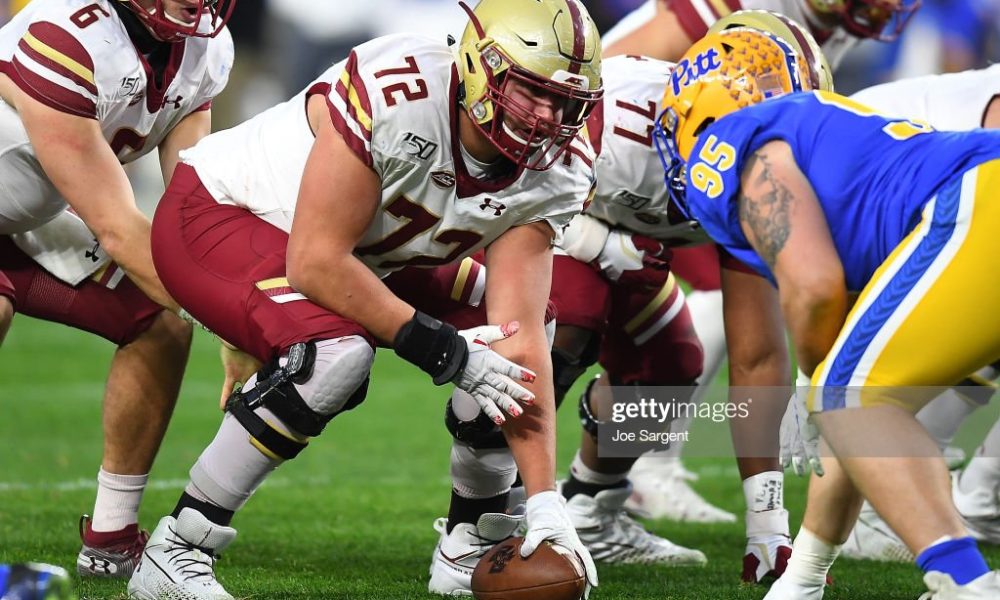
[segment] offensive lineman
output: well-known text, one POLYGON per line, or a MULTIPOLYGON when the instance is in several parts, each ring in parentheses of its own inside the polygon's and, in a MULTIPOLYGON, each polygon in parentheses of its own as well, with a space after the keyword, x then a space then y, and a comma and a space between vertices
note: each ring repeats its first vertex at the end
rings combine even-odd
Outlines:
POLYGON ((118 344, 108 376, 103 405, 104 448, 93 517, 84 516, 79 524, 83 545, 76 564, 80 575, 130 577, 148 534, 138 529, 138 509, 149 471, 176 401, 190 343, 191 328, 175 314, 178 308, 156 276, 150 254, 150 222, 138 209, 122 166, 157 148, 164 181, 172 177, 179 149, 192 145, 211 130, 211 100, 225 87, 233 59, 233 45, 225 25, 236 0, 95 0, 88 3, 71 0, 34 0, 0 30, 0 169, 4 186, 0 193, 0 343, 15 311, 89 331, 118 344))
POLYGON ((137 598, 231 598, 214 576, 214 557, 236 537, 230 521, 274 467, 296 456, 330 419, 364 401, 375 341, 389 345, 440 383, 452 382, 471 395, 505 433, 527 488, 525 556, 546 539, 579 555, 591 584, 598 583, 592 560, 578 538, 554 485, 554 402, 544 319, 551 276, 551 246, 561 228, 581 209, 593 185, 593 150, 579 132, 601 94, 599 37, 589 16, 577 0, 484 0, 468 12, 470 21, 457 49, 413 35, 387 36, 359 46, 300 94, 233 129, 210 136, 185 153, 153 221, 153 256, 166 288, 207 327, 266 364, 231 400, 219 432, 191 470, 191 479, 172 514, 161 519, 130 582, 129 593, 137 598), (460 331, 418 311, 386 288, 379 278, 404 267, 446 265, 483 248, 494 277, 487 283, 488 321, 503 324, 460 331))
MULTIPOLYGON (((663 89, 671 76, 673 64, 646 58, 618 56, 605 63, 605 95, 600 108, 588 119, 588 133, 598 154, 596 195, 584 214, 575 217, 566 231, 555 258, 551 299, 558 315, 552 358, 558 402, 584 370, 597 360, 608 371, 590 384, 580 401, 580 416, 586 423, 580 449, 561 488, 578 533, 596 560, 611 563, 638 563, 684 566, 705 565, 706 557, 699 551, 681 547, 646 531, 622 510, 630 491, 628 480, 632 458, 600 458, 596 442, 597 429, 610 411, 609 380, 619 386, 633 386, 638 396, 644 387, 691 384, 701 369, 701 349, 693 332, 682 292, 667 269, 670 248, 707 240, 696 224, 670 210, 661 167, 651 135, 663 89)), ((476 563, 477 517, 486 512, 485 525, 496 528, 503 505, 516 506, 516 490, 506 497, 514 480, 514 464, 499 435, 478 411, 461 412, 467 404, 456 394, 449 409, 448 427, 454 437, 452 471, 455 486, 449 517, 444 524, 431 567, 430 592, 448 594, 469 589, 469 576, 476 563), (481 472, 479 486, 471 486, 465 472, 477 472, 481 472), (469 504, 465 510, 455 511, 456 504, 469 504), (455 530, 456 519, 467 524, 455 530)), ((724 26, 746 21, 775 32, 808 58, 810 86, 829 90, 829 70, 813 40, 795 22, 765 11, 743 11, 719 22, 724 26)), ((783 535, 762 535, 752 540, 760 560, 753 568, 765 575, 776 568, 766 549, 790 545, 787 529, 783 535)), ((734 293, 751 293, 767 283, 736 260, 728 260, 734 293)), ((474 296, 487 271, 474 264, 457 270, 452 288, 474 296)), ((751 317, 743 327, 750 328, 757 320, 751 317)))

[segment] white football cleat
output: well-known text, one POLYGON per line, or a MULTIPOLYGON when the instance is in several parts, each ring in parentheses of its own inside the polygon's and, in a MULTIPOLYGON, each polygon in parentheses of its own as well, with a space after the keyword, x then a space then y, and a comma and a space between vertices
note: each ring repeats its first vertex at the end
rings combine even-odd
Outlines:
POLYGON ((624 511, 624 505, 631 492, 629 487, 601 491, 594 498, 580 493, 568 500, 566 508, 572 522, 581 540, 590 552, 595 561, 616 564, 661 564, 671 566, 704 566, 708 561, 701 551, 680 546, 647 531, 624 511))
POLYGON ((640 457, 631 470, 629 478, 633 486, 633 493, 624 506, 627 510, 641 517, 656 519, 664 518, 680 522, 705 523, 732 523, 737 521, 736 515, 715 506, 708 502, 689 485, 689 481, 697 480, 697 476, 684 468, 679 459, 640 457))
POLYGON ((764 598, 764 600, 822 600, 824 592, 825 585, 808 585, 808 586, 792 582, 788 577, 782 577, 775 581, 764 598))
POLYGON ((744 556, 741 580, 745 583, 756 584, 780 578, 786 568, 792 553, 792 541, 788 536, 780 534, 762 536, 754 536, 748 539, 744 556))
POLYGON ((840 555, 851 559, 906 563, 913 562, 915 558, 908 548, 889 526, 866 501, 854 527, 846 542, 842 546, 840 555))
POLYGON ((170 516, 163 517, 150 537, 139 563, 128 584, 127 590, 130 598, 145 600, 234 600, 216 580, 213 569, 219 553, 229 545, 237 535, 235 529, 218 525, 210 521, 198 511, 184 507, 176 520, 170 516))
POLYGON ((524 515, 510 515, 499 513, 485 513, 479 519, 477 525, 462 523, 457 524, 449 535, 447 531, 448 518, 440 518, 435 521, 434 528, 441 534, 432 558, 428 588, 430 593, 448 596, 472 596, 471 585, 472 574, 481 557, 496 544, 514 535, 524 520, 524 515))
POLYGON ((934 571, 924 574, 924 581, 929 591, 921 595, 918 600, 995 600, 1000 597, 1000 572, 996 571, 985 574, 963 586, 957 585, 949 575, 941 572, 934 571))
POLYGON ((1000 491, 994 488, 978 487, 966 492, 962 491, 961 481, 961 473, 953 473, 952 478, 952 488, 955 505, 970 535, 978 541, 988 544, 1000 545, 1000 491))

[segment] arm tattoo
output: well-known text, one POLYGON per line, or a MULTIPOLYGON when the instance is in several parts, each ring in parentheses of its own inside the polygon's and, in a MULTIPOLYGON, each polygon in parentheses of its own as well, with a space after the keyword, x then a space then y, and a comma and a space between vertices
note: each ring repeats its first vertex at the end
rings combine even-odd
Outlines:
POLYGON ((790 207, 792 195, 788 188, 774 175, 768 156, 758 151, 751 156, 745 171, 750 174, 760 171, 751 183, 751 190, 741 189, 738 201, 739 218, 742 225, 753 233, 751 243, 768 266, 773 269, 777 256, 784 247, 790 233, 790 207))

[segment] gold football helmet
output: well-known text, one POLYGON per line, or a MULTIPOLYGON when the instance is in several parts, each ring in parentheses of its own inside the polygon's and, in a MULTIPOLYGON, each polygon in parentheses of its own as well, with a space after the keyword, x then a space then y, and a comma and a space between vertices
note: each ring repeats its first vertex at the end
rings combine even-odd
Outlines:
POLYGON ((809 66, 810 89, 834 92, 832 70, 819 45, 808 29, 792 19, 779 13, 766 10, 741 10, 729 14, 715 22, 708 30, 707 35, 738 27, 748 27, 770 33, 790 44, 802 57, 809 66))
POLYGON ((461 101, 471 119, 505 156, 520 166, 537 170, 549 169, 582 128, 587 117, 602 95, 600 38, 596 27, 580 0, 481 0, 474 10, 460 2, 470 18, 458 47, 457 60, 465 91, 461 101), (532 108, 517 100, 517 88, 533 97, 544 98, 552 102, 552 118, 538 115, 532 108))

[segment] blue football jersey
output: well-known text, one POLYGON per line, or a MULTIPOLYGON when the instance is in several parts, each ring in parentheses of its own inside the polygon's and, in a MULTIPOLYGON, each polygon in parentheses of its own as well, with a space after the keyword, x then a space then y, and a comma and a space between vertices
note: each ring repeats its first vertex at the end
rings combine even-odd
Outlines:
POLYGON ((844 270, 849 291, 860 291, 889 254, 920 221, 922 208, 945 183, 965 170, 993 158, 1000 158, 1000 132, 985 130, 955 133, 935 131, 925 124, 882 117, 863 105, 833 93, 811 92, 772 99, 725 116, 705 129, 692 150, 687 169, 687 199, 692 216, 699 221, 707 234, 731 254, 774 282, 773 273, 750 245, 740 227, 738 205, 741 172, 751 154, 769 141, 782 140, 789 144, 797 164, 811 184, 824 211, 844 270))

